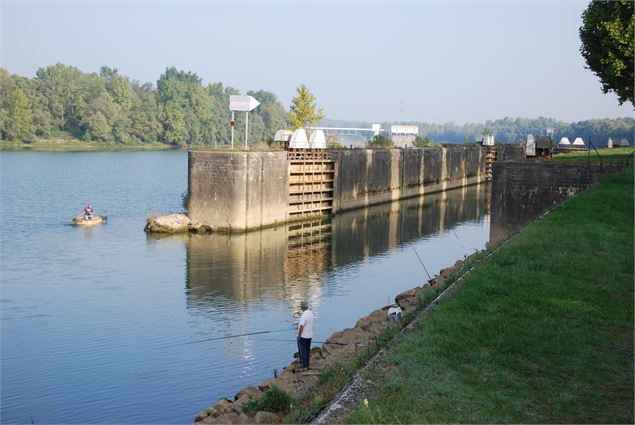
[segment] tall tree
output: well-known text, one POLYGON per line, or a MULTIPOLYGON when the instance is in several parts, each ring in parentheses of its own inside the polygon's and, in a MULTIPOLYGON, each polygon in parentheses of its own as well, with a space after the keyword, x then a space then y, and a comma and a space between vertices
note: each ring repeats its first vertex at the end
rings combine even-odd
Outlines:
POLYGON ((210 99, 201 83, 201 79, 194 73, 176 70, 176 68, 170 67, 162 74, 157 83, 158 92, 163 111, 162 118, 164 133, 163 137, 165 142, 172 143, 198 144, 209 143, 209 132, 205 132, 205 124, 211 121, 212 107, 210 99))
POLYGON ((117 69, 112 69, 104 65, 100 70, 100 75, 102 79, 104 79, 106 89, 112 97, 113 101, 122 107, 124 113, 127 113, 131 109, 133 94, 128 78, 119 75, 117 69))
POLYGON ((582 45, 580 50, 589 67, 600 79, 604 93, 614 91, 618 96, 620 105, 629 100, 634 105, 634 43, 635 3, 631 0, 592 1, 582 15, 583 23, 579 30, 582 45))
POLYGON ((22 88, 18 87, 10 95, 8 106, 8 111, 5 130, 6 136, 9 140, 27 141, 31 139, 33 135, 33 127, 31 106, 28 98, 22 88))
POLYGON ((290 122, 293 129, 305 128, 318 121, 324 118, 323 108, 318 110, 315 101, 315 96, 311 94, 305 85, 303 84, 296 89, 298 95, 292 100, 292 104, 288 116, 290 122))
POLYGON ((156 92, 150 83, 140 85, 136 82, 132 82, 132 89, 134 94, 130 114, 130 134, 132 138, 144 143, 158 142, 162 128, 159 119, 159 109, 156 92))

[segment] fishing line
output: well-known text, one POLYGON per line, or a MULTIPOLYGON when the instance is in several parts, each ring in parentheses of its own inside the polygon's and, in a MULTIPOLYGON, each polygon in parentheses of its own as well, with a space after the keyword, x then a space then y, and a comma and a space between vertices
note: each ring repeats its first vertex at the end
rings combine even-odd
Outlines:
POLYGON ((296 329, 294 328, 285 328, 287 329, 271 330, 259 331, 255 332, 245 333, 234 335, 229 335, 218 337, 210 338, 182 343, 166 346, 169 347, 174 347, 212 341, 228 339, 256 335, 272 333, 285 332, 291 331, 296 329))
MULTIPOLYGON (((355 343, 350 343, 332 342, 320 341, 316 340, 312 340, 310 344, 320 344, 335 345, 339 345, 343 346, 357 344, 355 343)), ((264 338, 262 339, 258 339, 258 341, 266 341, 285 342, 297 342, 297 340, 285 339, 268 338, 264 338)))
POLYGON ((472 249, 473 250, 476 252, 480 252, 477 249, 469 245, 465 244, 460 240, 458 236, 454 230, 452 230, 452 232, 457 240, 461 246, 472 249))
POLYGON ((414 246, 412 246, 413 249, 422 266, 429 278, 429 282, 433 281, 432 280, 432 278, 428 271, 426 267, 414 246))

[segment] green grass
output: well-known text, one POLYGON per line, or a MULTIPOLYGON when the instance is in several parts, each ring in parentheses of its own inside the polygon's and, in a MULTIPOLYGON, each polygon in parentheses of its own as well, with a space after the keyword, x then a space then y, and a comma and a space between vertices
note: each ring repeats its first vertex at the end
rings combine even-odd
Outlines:
POLYGON ((631 168, 621 174, 604 178, 601 185, 592 188, 565 202, 541 221, 529 226, 506 245, 476 267, 454 294, 446 299, 411 333, 399 338, 379 367, 370 370, 369 375, 379 386, 369 397, 368 407, 362 405, 344 419, 343 423, 445 423, 449 422, 504 423, 633 423, 633 172, 631 168))
POLYGON ((601 161, 607 163, 632 161, 634 150, 632 147, 622 147, 624 148, 603 149, 587 151, 582 151, 558 154, 553 157, 555 161, 570 162, 585 162, 590 161, 596 163, 601 161))
MULTIPOLYGON (((334 365, 321 373, 319 385, 309 391, 308 395, 297 403, 294 403, 284 421, 291 424, 306 423, 312 419, 326 404, 332 400, 345 385, 378 351, 388 346, 394 339, 402 328, 410 323, 416 313, 413 309, 405 313, 403 319, 397 326, 386 328, 376 337, 370 341, 368 347, 348 362, 334 365)), ((453 283, 468 269, 483 259, 485 253, 478 253, 469 258, 462 269, 450 275, 439 284, 434 287, 428 287, 418 299, 417 311, 421 310, 435 300, 437 296, 453 283)))

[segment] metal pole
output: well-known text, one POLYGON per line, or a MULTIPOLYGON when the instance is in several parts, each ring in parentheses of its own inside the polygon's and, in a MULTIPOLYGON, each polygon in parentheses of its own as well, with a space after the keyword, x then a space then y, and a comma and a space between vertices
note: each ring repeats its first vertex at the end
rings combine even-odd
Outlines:
POLYGON ((245 114, 245 150, 248 150, 248 117, 249 112, 246 111, 245 114))
MULTIPOLYGON (((233 151, 234 145, 234 125, 231 125, 231 148, 233 151)), ((231 122, 234 123, 235 123, 234 118, 234 111, 231 111, 231 122)))

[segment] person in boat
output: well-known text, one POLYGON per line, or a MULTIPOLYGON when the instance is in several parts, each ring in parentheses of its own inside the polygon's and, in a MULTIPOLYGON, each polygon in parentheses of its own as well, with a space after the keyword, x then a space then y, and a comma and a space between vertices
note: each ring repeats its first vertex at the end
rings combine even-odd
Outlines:
POLYGON ((313 332, 313 313, 309 309, 307 301, 302 301, 301 304, 302 315, 301 315, 298 327, 298 333, 297 337, 298 343, 300 362, 300 371, 306 371, 309 367, 310 353, 310 349, 313 332))
POLYGON ((84 210, 83 213, 83 218, 86 220, 91 220, 93 219, 95 214, 93 209, 92 204, 88 204, 84 210))

